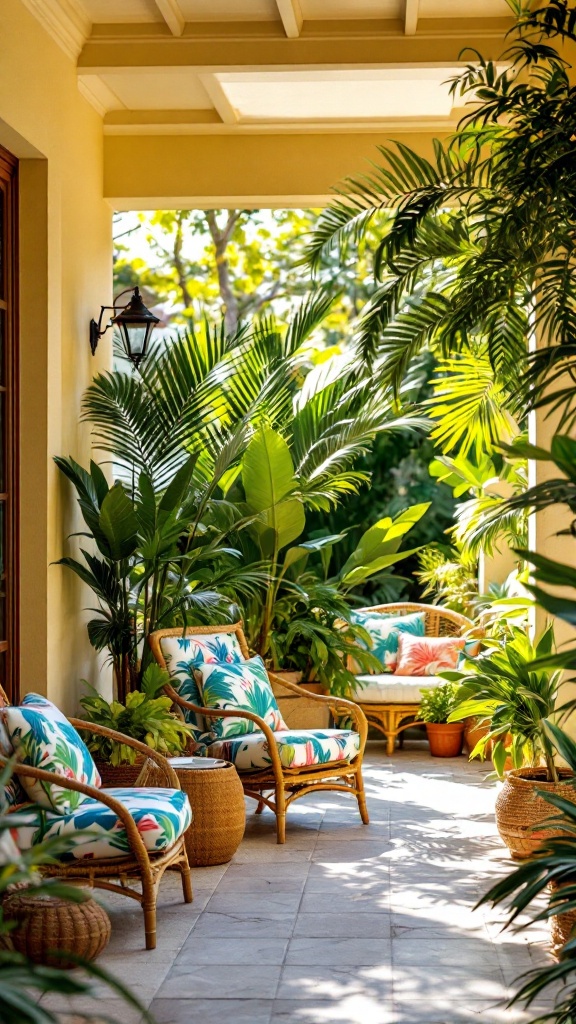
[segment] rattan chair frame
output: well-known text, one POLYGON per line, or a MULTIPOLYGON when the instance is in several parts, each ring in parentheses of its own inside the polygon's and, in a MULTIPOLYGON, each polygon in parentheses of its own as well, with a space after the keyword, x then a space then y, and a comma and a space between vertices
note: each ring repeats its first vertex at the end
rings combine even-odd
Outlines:
MULTIPOLYGON (((391 757, 394 753, 396 740, 406 729, 415 724, 420 724, 418 718, 420 702, 363 702, 360 689, 356 696, 356 701, 365 714, 369 724, 376 728, 386 739, 386 754, 391 757)), ((460 613, 438 606, 419 603, 402 602, 357 609, 362 613, 372 612, 403 615, 422 611, 425 615, 425 635, 436 637, 460 636, 474 628, 472 621, 460 613)))
MULTIPOLYGON (((266 737, 272 763, 269 768, 250 772, 238 771, 246 795, 257 801, 256 813, 260 813, 266 805, 276 816, 278 844, 284 844, 286 835, 286 810, 293 802, 310 793, 325 790, 345 792, 356 797, 362 823, 368 824, 369 820, 362 774, 362 766, 368 728, 366 717, 361 707, 353 701, 334 696, 303 692, 300 687, 268 672, 269 679, 293 695, 320 703, 328 708, 336 722, 344 716, 352 719, 360 738, 360 749, 353 759, 327 763, 313 768, 307 767, 288 769, 282 765, 273 732, 265 721, 251 712, 226 709, 225 716, 252 720, 266 737)), ((154 658, 161 667, 167 668, 160 643, 164 637, 184 637, 188 635, 209 635, 234 632, 245 660, 250 654, 241 621, 231 625, 190 627, 184 631, 181 627, 156 631, 148 637, 154 658)), ((191 711, 206 718, 222 718, 221 711, 198 706, 182 698, 169 683, 164 690, 182 711, 191 711)))
MULTIPOLYGON (((169 868, 177 869, 181 874, 184 903, 191 903, 193 899, 191 872, 186 850, 184 835, 180 836, 172 846, 156 855, 148 851, 130 811, 121 801, 106 791, 53 773, 16 762, 13 767, 15 775, 38 780, 89 796, 111 809, 122 823, 125 828, 130 849, 130 855, 116 858, 98 858, 42 865, 40 869, 43 875, 60 877, 70 880, 83 880, 91 887, 105 889, 134 899, 141 904, 144 916, 146 950, 156 949, 157 896, 163 874, 169 868), (141 891, 129 886, 128 881, 139 880, 141 891)), ((152 761, 155 771, 155 783, 151 780, 151 785, 181 789, 178 777, 166 759, 147 745, 106 727, 71 718, 70 723, 77 729, 106 737, 131 747, 146 757, 139 778, 150 777, 149 766, 152 761)), ((10 812, 22 810, 24 805, 16 805, 10 812)), ((6 759, 0 758, 1 763, 6 763, 6 759)))

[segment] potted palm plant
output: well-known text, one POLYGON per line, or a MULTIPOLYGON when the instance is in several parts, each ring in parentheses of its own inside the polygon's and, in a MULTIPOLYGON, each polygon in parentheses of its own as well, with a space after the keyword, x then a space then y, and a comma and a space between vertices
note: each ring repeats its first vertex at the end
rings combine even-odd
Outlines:
POLYGON ((450 722, 449 718, 457 703, 456 694, 456 688, 451 682, 446 682, 430 690, 422 690, 419 714, 419 719, 426 723, 426 730, 432 756, 441 757, 456 757, 462 753, 464 730, 464 722, 450 722))
POLYGON ((549 814, 549 808, 539 792, 562 793, 569 799, 576 790, 566 784, 572 773, 556 767, 554 749, 544 722, 553 714, 560 722, 576 705, 575 699, 558 706, 561 672, 548 666, 554 647, 553 627, 549 626, 535 642, 531 641, 524 630, 510 625, 508 639, 486 641, 486 650, 475 658, 467 658, 463 669, 441 673, 454 684, 459 684, 456 707, 449 718, 455 723, 473 715, 489 721, 490 727, 471 753, 471 758, 492 746, 492 759, 499 777, 505 780, 496 803, 496 819, 499 832, 514 858, 523 858, 539 850, 543 834, 536 828, 549 814), (508 756, 513 767, 506 773, 505 768, 508 756))

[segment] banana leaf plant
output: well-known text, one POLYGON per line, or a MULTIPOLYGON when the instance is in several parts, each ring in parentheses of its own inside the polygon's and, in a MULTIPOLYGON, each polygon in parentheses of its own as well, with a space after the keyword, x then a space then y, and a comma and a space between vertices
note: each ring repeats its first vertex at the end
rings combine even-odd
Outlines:
POLYGON ((75 487, 81 513, 89 532, 80 535, 89 539, 96 552, 81 547, 82 561, 69 555, 58 560, 89 586, 98 600, 97 617, 88 621, 88 637, 97 651, 107 648, 112 661, 118 699, 124 704, 129 691, 137 686, 150 656, 144 640, 153 630, 172 625, 186 625, 190 615, 227 615, 230 600, 257 589, 263 578, 257 565, 245 569, 237 564, 239 553, 227 543, 230 530, 242 528, 239 512, 231 506, 223 507, 214 496, 218 475, 207 482, 194 476, 198 455, 192 454, 177 471, 167 487, 161 490, 146 471, 142 471, 133 490, 119 480, 110 486, 100 466, 92 460, 88 472, 71 458, 56 458, 57 465, 75 487))
MULTIPOLYGON (((358 638, 366 642, 365 632, 351 622, 351 609, 346 596, 372 576, 383 573, 414 551, 399 551, 403 538, 428 509, 427 503, 406 510, 395 518, 385 517, 365 531, 357 546, 335 577, 329 574, 331 550, 345 535, 331 535, 305 539, 306 507, 315 504, 314 481, 303 479, 297 474, 289 445, 279 432, 263 424, 254 434, 242 459, 240 477, 235 486, 244 516, 251 520, 243 542, 244 557, 266 566, 268 581, 264 594, 257 593, 246 604, 246 622, 249 644, 274 668, 300 668, 308 677, 312 672, 317 679, 336 692, 345 692, 353 679, 345 667, 346 655, 353 651, 358 661, 358 638), (346 623, 338 629, 337 621, 346 623)), ((365 671, 381 667, 368 650, 359 655, 365 671)))

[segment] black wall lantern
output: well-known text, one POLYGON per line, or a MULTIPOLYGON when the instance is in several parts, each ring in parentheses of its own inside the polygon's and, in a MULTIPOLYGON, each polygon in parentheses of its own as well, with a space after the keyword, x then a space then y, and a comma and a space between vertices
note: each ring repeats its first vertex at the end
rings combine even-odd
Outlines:
POLYGON ((111 307, 102 306, 98 324, 93 318, 90 323, 90 345, 93 356, 97 347, 99 338, 113 325, 118 326, 127 357, 133 364, 137 368, 146 354, 149 341, 153 328, 161 321, 145 307, 138 287, 127 289, 118 296, 119 298, 128 292, 133 291, 131 299, 125 306, 119 306, 117 302, 111 307), (111 317, 109 323, 101 330, 104 311, 120 309, 116 316, 111 317))

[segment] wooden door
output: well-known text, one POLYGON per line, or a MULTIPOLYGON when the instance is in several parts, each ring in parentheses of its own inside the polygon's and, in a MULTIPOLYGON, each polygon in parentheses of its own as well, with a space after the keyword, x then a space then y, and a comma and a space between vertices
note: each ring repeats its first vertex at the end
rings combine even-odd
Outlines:
POLYGON ((18 319, 17 302, 18 286, 17 215, 18 211, 17 190, 18 161, 0 146, 0 683, 12 701, 18 699, 18 549, 18 364, 18 319))

